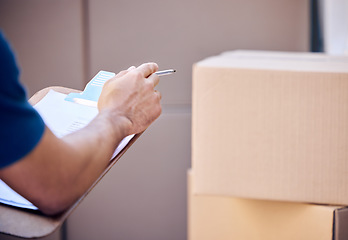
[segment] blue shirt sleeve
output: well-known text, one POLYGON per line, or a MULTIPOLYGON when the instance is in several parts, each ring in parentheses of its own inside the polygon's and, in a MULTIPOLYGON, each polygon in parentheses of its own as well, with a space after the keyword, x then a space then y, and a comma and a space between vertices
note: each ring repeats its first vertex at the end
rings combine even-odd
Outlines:
POLYGON ((0 30, 0 168, 7 166, 21 159, 34 149, 40 140, 44 132, 45 126, 43 120, 34 108, 28 103, 25 90, 19 81, 19 70, 16 64, 14 55, 9 45, 0 30))

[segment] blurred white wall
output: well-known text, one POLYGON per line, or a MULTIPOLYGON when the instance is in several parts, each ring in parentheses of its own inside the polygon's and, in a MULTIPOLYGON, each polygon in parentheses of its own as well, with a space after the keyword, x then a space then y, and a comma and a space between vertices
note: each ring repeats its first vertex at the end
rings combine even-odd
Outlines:
POLYGON ((324 51, 329 54, 336 55, 341 55, 343 54, 348 55, 348 0, 321 0, 322 13, 323 27, 324 47, 324 51))
POLYGON ((191 166, 191 73, 192 65, 203 58, 228 50, 247 49, 290 51, 309 51, 309 2, 301 0, 260 0, 256 1, 236 0, 178 0, 174 1, 164 0, 49 0, 0 0, 0 24, 8 33, 17 50, 17 54, 23 69, 23 78, 33 92, 45 86, 60 85, 82 89, 83 85, 100 70, 118 71, 143 62, 154 61, 158 63, 161 69, 175 68, 178 72, 170 76, 162 77, 158 89, 162 92, 163 114, 140 138, 74 212, 68 220, 68 239, 82 240, 96 239, 141 240, 186 240, 186 170, 191 166), (40 73, 43 68, 45 74, 40 73))

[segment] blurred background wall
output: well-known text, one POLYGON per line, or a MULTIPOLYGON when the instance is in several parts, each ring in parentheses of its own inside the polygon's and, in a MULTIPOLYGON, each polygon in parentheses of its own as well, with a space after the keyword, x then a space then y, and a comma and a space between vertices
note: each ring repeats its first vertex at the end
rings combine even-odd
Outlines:
POLYGON ((341 55, 343 54, 348 55, 348 0, 319 0, 319 4, 321 13, 323 29, 324 49, 325 52, 332 55, 341 55))
POLYGON ((164 240, 186 240, 186 170, 190 168, 191 148, 191 70, 194 63, 206 57, 230 50, 243 49, 289 51, 309 51, 309 0, 260 0, 256 1, 238 0, 146 0, 14 0, 0 0, 0 25, 15 50, 22 71, 21 80, 27 87, 29 96, 47 86, 58 85, 80 89, 101 69, 115 72, 143 62, 154 61, 158 63, 161 69, 174 68, 178 71, 175 75, 162 77, 158 89, 162 92, 163 114, 141 137, 123 157, 76 210, 67 221, 67 239, 164 240))
POLYGON ((54 85, 62 85, 80 89, 84 86, 83 69, 83 49, 82 28, 83 24, 82 19, 82 10, 80 1, 66 1, 54 0, 50 1, 40 0, 31 0, 27 1, 15 0, 0 0, 0 27, 7 38, 10 42, 14 50, 22 72, 21 78, 28 90, 28 95, 30 96, 42 88, 54 85))

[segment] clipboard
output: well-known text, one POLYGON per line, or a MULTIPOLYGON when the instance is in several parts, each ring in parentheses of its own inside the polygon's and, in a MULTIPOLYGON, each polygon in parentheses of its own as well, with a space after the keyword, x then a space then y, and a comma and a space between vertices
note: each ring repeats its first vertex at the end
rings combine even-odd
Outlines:
MULTIPOLYGON (((50 235, 59 229, 68 217, 74 210, 92 190, 122 156, 141 135, 143 133, 138 133, 128 143, 114 158, 110 160, 108 166, 84 194, 68 209, 59 215, 53 216, 47 216, 38 211, 34 211, 25 209, 22 209, 0 204, 0 233, 16 237, 29 239, 34 238, 42 238, 50 235)), ((29 100, 30 104, 34 105, 40 101, 50 90, 65 94, 81 94, 82 92, 77 90, 56 86, 43 89, 34 94, 29 100)))

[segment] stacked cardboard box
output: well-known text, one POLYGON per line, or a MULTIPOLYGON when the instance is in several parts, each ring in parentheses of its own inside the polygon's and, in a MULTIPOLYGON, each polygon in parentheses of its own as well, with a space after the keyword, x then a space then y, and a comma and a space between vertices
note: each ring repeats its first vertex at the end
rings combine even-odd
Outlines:
POLYGON ((348 239, 348 208, 340 206, 333 206, 309 204, 286 202, 262 200, 246 199, 204 194, 194 194, 192 189, 196 180, 194 173, 189 173, 188 179, 189 184, 188 189, 188 240, 232 240, 236 239, 241 240, 344 240, 348 239))
POLYGON ((348 224, 346 209, 340 206, 348 206, 348 57, 328 56, 323 54, 240 51, 233 51, 206 59, 194 65, 193 70, 192 147, 192 184, 189 205, 189 240, 203 239, 203 235, 213 239, 286 239, 284 233, 291 239, 348 239, 348 233, 342 233, 348 224), (320 235, 307 235, 308 231, 319 233, 325 229, 331 229, 330 238, 320 235), (224 237, 218 235, 221 231, 212 222, 220 222, 219 227, 224 226, 231 230, 225 232, 224 237), (206 214, 216 217, 197 217, 206 214), (318 218, 322 212, 329 215, 318 218), (315 204, 335 205, 340 207, 327 206, 315 204), (309 226, 319 227, 316 231, 309 226), (237 235, 244 231, 245 235, 237 235), (341 224, 347 224, 342 229, 341 224))

